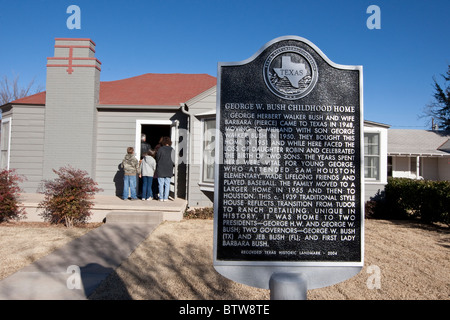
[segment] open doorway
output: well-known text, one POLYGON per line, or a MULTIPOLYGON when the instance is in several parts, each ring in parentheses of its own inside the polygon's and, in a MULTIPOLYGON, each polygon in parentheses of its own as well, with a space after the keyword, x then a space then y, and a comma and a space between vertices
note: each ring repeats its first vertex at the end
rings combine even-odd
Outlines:
MULTIPOLYGON (((146 143, 150 144, 151 149, 155 149, 159 143, 160 138, 164 136, 170 137, 172 141, 172 146, 175 151, 175 159, 174 174, 171 180, 169 196, 174 199, 177 198, 177 184, 179 183, 178 178, 178 156, 177 158, 178 146, 177 140, 178 134, 178 121, 164 120, 136 120, 136 155, 141 158, 142 153, 141 150, 141 135, 146 134, 146 143)), ((139 182, 139 192, 141 188, 141 184, 139 182)))
MULTIPOLYGON (((171 131, 171 126, 163 124, 141 124, 141 128, 140 132, 139 137, 145 136, 145 141, 141 141, 140 148, 139 158, 142 159, 145 151, 149 149, 154 151, 158 147, 161 137, 166 136, 170 137, 171 131), (144 146, 144 144, 148 144, 149 148, 144 146)), ((152 187, 154 197, 157 199, 158 191, 158 183, 155 178, 153 182, 152 187)), ((140 177, 138 187, 138 192, 141 196, 142 192, 143 185, 142 180, 140 177)))
MULTIPOLYGON (((158 144, 160 139, 160 138, 164 136, 168 136, 171 137, 171 126, 169 125, 147 124, 142 124, 141 127, 141 134, 145 134, 146 136, 146 141, 150 146, 153 151, 158 144)), ((142 154, 142 149, 141 152, 142 154)))

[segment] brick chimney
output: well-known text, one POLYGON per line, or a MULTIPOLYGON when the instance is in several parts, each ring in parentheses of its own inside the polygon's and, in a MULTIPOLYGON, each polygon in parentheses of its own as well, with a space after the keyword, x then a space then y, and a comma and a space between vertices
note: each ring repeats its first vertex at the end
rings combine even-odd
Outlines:
POLYGON ((100 63, 95 57, 95 43, 89 39, 76 39, 56 38, 55 43, 54 57, 47 58, 47 67, 45 122, 44 159, 43 179, 50 179, 54 177, 52 169, 58 169, 63 166, 70 165, 75 168, 87 171, 91 177, 95 179, 96 139, 97 113, 96 106, 99 100, 100 72, 100 63))

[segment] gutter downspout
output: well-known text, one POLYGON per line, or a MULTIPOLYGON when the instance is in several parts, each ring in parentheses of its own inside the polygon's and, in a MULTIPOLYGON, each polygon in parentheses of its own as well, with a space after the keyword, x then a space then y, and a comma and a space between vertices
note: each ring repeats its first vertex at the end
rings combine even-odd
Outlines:
POLYGON ((187 127, 187 132, 188 136, 186 150, 187 148, 186 157, 186 190, 187 206, 189 209, 190 195, 190 158, 191 152, 190 148, 191 144, 191 139, 192 135, 190 131, 192 123, 191 115, 188 110, 188 106, 184 103, 180 103, 180 111, 185 114, 186 114, 188 118, 187 127))

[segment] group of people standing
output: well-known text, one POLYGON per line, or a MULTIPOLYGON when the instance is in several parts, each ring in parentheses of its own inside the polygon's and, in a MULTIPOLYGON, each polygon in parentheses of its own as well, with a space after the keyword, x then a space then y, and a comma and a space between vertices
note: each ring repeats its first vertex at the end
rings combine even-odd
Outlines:
POLYGON ((152 186, 155 178, 157 178, 159 197, 159 201, 167 201, 169 197, 170 181, 173 174, 174 160, 174 150, 171 146, 172 142, 170 138, 166 136, 161 138, 158 145, 152 150, 150 146, 145 141, 145 134, 142 138, 141 149, 142 155, 141 160, 138 161, 134 154, 134 147, 127 147, 127 153, 124 158, 121 165, 124 170, 124 179, 123 200, 127 200, 130 194, 131 200, 138 200, 136 191, 137 181, 137 174, 142 180, 142 200, 152 200, 154 197, 152 186))

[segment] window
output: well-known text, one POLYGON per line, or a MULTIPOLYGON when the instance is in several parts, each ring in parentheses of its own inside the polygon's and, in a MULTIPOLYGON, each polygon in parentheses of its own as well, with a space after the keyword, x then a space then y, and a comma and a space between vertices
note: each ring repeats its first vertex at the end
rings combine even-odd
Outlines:
POLYGON ((410 172, 414 175, 418 174, 417 173, 417 157, 411 157, 410 160, 410 172))
POLYGON ((392 177, 393 175, 393 157, 391 156, 388 157, 387 170, 387 175, 388 177, 392 177))
POLYGON ((11 120, 12 119, 9 118, 1 120, 1 126, 0 157, 0 168, 3 169, 9 169, 9 152, 10 142, 11 124, 11 120))
POLYGON ((364 133, 364 174, 366 179, 379 180, 380 178, 379 174, 380 170, 380 135, 377 133, 364 133))
POLYGON ((203 146, 202 169, 202 183, 214 183, 214 175, 215 153, 215 146, 216 124, 216 119, 204 119, 203 122, 203 146))

